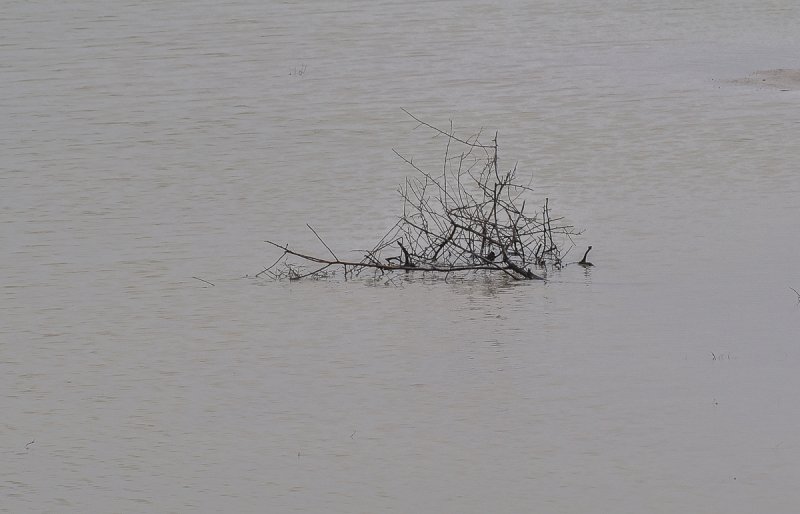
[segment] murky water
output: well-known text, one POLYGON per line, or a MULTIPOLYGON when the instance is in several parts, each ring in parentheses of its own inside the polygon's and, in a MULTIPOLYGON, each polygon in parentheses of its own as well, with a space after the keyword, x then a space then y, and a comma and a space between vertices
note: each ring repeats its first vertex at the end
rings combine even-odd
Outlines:
POLYGON ((798 374, 800 322, 797 221, 800 217, 798 89, 793 83, 757 84, 755 71, 800 68, 796 57, 798 7, 792 2, 506 2, 501 6, 478 2, 83 2, 5 2, 0 21, 0 142, 2 321, 0 325, 0 512, 794 512, 800 503, 798 374), (356 281, 277 283, 250 278, 277 257, 262 243, 266 238, 320 251, 308 222, 341 252, 369 246, 390 226, 400 207, 394 190, 408 172, 392 148, 439 167, 444 143, 419 130, 400 108, 464 134, 500 131, 501 162, 533 174, 537 190, 585 233, 577 244, 594 246, 591 271, 571 265, 545 282, 515 284, 480 279, 458 284, 411 278, 391 287, 356 281))

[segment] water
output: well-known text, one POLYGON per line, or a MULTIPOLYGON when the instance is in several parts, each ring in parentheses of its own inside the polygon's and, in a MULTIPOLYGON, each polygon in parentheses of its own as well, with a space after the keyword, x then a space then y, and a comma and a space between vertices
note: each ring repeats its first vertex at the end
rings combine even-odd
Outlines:
POLYGON ((744 80, 757 70, 797 69, 797 6, 790 2, 554 2, 489 4, 478 2, 194 2, 97 3, 84 1, 65 3, 6 2, 2 18, 0 215, 1 273, 0 378, 3 417, 0 426, 0 512, 793 512, 798 504, 799 412, 796 401, 800 307, 790 287, 799 288, 797 104, 799 86, 744 80), (401 109, 464 134, 500 131, 501 162, 533 174, 536 189, 585 233, 577 244, 594 246, 591 271, 572 266, 540 283, 402 281, 397 285, 331 282, 275 283, 251 277, 277 257, 262 243, 265 238, 323 251, 304 225, 309 222, 341 253, 371 245, 391 224, 400 207, 394 190, 407 173, 392 148, 439 167, 444 142, 418 129, 401 109))

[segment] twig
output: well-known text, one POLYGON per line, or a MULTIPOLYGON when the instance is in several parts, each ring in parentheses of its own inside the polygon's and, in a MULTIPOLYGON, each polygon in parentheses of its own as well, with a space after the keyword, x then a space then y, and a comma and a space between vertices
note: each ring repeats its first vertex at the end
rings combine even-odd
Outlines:
POLYGON ((272 269, 283 259, 284 255, 281 255, 273 264, 255 275, 256 278, 260 276, 260 275, 264 273, 268 273, 272 269))
POLYGON ((306 225, 314 234, 317 238, 328 250, 334 258, 336 260, 338 260, 338 258, 335 254, 331 249, 318 234, 310 224, 306 224, 306 225))
POLYGON ((462 139, 456 137, 451 133, 446 132, 428 123, 421 120, 403 108, 400 109, 421 125, 425 126, 432 129, 437 132, 465 145, 472 147, 483 148, 489 149, 494 148, 490 145, 484 145, 476 143, 471 143, 462 139))
POLYGON ((208 281, 198 277, 193 276, 192 278, 208 284, 212 286, 214 286, 216 285, 208 281))

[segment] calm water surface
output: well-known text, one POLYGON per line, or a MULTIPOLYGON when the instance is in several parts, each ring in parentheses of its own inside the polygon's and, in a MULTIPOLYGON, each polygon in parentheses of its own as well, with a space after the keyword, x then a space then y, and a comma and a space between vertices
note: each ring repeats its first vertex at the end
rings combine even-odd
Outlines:
POLYGON ((800 503, 799 374, 800 306, 797 302, 800 204, 798 89, 732 83, 761 69, 798 68, 795 2, 504 2, 96 2, 5 2, 0 23, 0 143, 4 152, 0 169, 0 309, 0 512, 631 512, 794 512, 800 503), (264 238, 318 251, 309 222, 341 253, 369 246, 390 227, 400 207, 394 190, 408 172, 391 149, 411 155, 421 164, 440 167, 444 142, 418 129, 400 108, 464 135, 500 132, 501 163, 533 175, 537 192, 584 232, 573 255, 591 243, 593 270, 570 266, 540 284, 481 279, 452 283, 414 278, 386 286, 365 281, 277 283, 251 277, 276 258, 264 238))

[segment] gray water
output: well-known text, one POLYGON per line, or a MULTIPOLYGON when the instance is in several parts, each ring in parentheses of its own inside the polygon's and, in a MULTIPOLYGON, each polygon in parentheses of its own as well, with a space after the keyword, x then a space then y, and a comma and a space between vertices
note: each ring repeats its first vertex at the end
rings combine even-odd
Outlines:
POLYGON ((0 512, 533 512, 794 513, 800 504, 800 405, 797 400, 800 322, 797 221, 800 217, 799 84, 762 81, 757 71, 798 68, 798 4, 789 1, 425 2, 4 2, 0 19, 0 241, 3 257, 0 263, 0 512), (310 222, 339 253, 370 246, 391 226, 401 207, 395 189, 411 171, 391 152, 395 148, 425 165, 440 166, 445 142, 420 129, 400 108, 462 135, 500 132, 501 164, 532 176, 537 193, 583 232, 569 260, 591 244, 594 269, 569 266, 542 282, 513 283, 480 277, 456 283, 411 276, 387 285, 368 281, 274 282, 253 276, 276 259, 265 238, 325 254, 305 224, 310 222))

